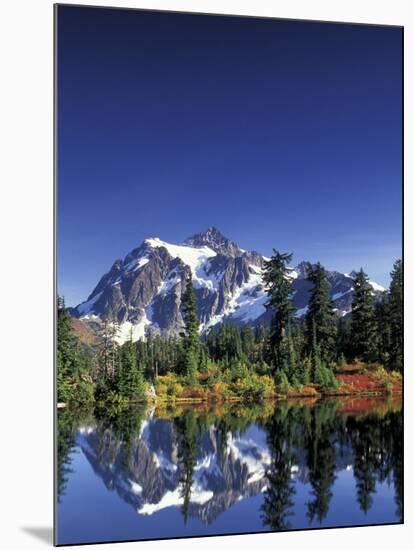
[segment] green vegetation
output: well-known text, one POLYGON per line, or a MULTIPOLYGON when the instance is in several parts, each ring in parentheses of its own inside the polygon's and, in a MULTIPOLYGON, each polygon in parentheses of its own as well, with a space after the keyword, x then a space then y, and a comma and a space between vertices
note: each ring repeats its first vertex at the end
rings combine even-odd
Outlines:
POLYGON ((292 254, 281 253, 275 250, 269 261, 265 262, 263 273, 263 280, 269 299, 267 307, 272 312, 272 316, 267 355, 270 364, 273 365, 276 372, 283 372, 287 374, 295 357, 294 345, 292 339, 293 308, 292 303, 293 291, 290 280, 290 274, 291 270, 288 266, 292 259, 292 254))
POLYGON ((337 332, 336 317, 332 300, 330 296, 330 284, 327 278, 327 274, 323 266, 318 262, 315 266, 308 265, 307 274, 308 281, 313 285, 310 294, 308 309, 305 320, 306 328, 305 326, 306 348, 310 354, 315 353, 314 346, 317 345, 319 351, 320 359, 323 363, 328 364, 337 359, 336 346, 337 332))
POLYGON ((201 348, 199 336, 199 323, 197 315, 197 311, 196 300, 192 282, 192 276, 190 270, 186 282, 185 292, 183 296, 182 303, 183 317, 185 325, 185 331, 182 335, 184 341, 183 350, 183 367, 184 375, 188 384, 194 384, 196 381, 196 375, 200 362, 200 348, 201 348))
POLYGON ((81 402, 88 402, 93 400, 93 385, 92 383, 90 363, 86 354, 79 343, 73 335, 71 327, 71 318, 66 309, 63 298, 58 298, 57 325, 57 398, 58 402, 66 402, 70 401, 81 402))
MULTIPOLYGON (((66 403, 93 402, 120 405, 156 398, 161 401, 194 400, 224 401, 229 400, 256 401, 276 396, 309 395, 341 392, 340 372, 351 362, 367 366, 375 362, 377 371, 366 370, 367 375, 381 381, 380 388, 391 393, 402 369, 403 339, 402 324, 402 265, 400 260, 394 264, 390 288, 376 304, 368 278, 362 269, 356 274, 352 313, 344 318, 337 318, 330 295, 330 284, 324 267, 319 263, 307 266, 307 280, 310 285, 309 308, 304 318, 296 320, 292 303, 291 268, 292 255, 274 250, 272 257, 263 266, 263 283, 268 296, 267 310, 271 313, 271 324, 254 327, 223 324, 200 337, 196 297, 190 272, 187 277, 181 306, 184 324, 181 335, 164 338, 152 335, 133 343, 132 335, 122 346, 117 343, 117 321, 109 317, 100 324, 97 348, 82 346, 73 335, 70 316, 62 299, 58 299, 57 362, 57 379, 58 401, 66 403)), ((347 385, 347 392, 352 391, 353 384, 347 385)))
POLYGON ((352 308, 351 331, 351 339, 353 343, 353 349, 355 356, 366 362, 374 361, 376 357, 378 346, 378 333, 375 312, 374 299, 368 277, 361 268, 354 280, 354 294, 352 308))

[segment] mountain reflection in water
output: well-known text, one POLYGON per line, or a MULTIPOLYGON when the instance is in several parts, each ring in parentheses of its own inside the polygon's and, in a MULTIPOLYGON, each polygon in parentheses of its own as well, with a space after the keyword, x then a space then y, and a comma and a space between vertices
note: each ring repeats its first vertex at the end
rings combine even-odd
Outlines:
POLYGON ((309 403, 303 401, 249 405, 224 405, 211 408, 190 405, 168 409, 132 409, 106 412, 58 411, 58 544, 85 542, 161 538, 165 537, 310 528, 315 527, 402 522, 402 414, 400 401, 367 400, 333 400, 309 403))

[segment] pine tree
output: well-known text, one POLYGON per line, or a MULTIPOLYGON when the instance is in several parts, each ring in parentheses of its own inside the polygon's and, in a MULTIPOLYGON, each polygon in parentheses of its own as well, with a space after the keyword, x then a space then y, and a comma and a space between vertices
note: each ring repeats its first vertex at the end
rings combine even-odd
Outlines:
POLYGON ((110 392, 121 394, 120 389, 122 382, 121 362, 122 354, 117 341, 117 337, 119 330, 118 322, 110 315, 104 318, 98 331, 100 342, 97 355, 98 359, 98 372, 95 390, 95 397, 98 401, 105 400, 110 392))
POLYGON ((100 340, 99 353, 99 360, 100 374, 105 380, 109 380, 114 375, 116 366, 116 360, 118 353, 116 338, 119 328, 110 316, 103 318, 101 325, 98 330, 98 335, 100 340))
POLYGON ((273 312, 270 335, 270 347, 269 360, 275 368, 275 371, 281 370, 288 371, 287 352, 288 347, 286 342, 288 329, 292 322, 293 316, 292 296, 293 292, 290 279, 291 270, 288 266, 292 259, 292 254, 282 253, 275 250, 270 260, 264 263, 263 274, 263 280, 269 300, 265 307, 273 312))
POLYGON ((62 402, 73 401, 89 401, 93 399, 93 391, 88 360, 84 352, 73 333, 71 318, 65 306, 64 299, 58 296, 57 303, 57 371, 56 375, 57 389, 57 399, 62 402))
POLYGON ((67 401, 71 395, 71 381, 77 370, 76 357, 74 351, 74 341, 71 328, 71 320, 64 303, 64 298, 58 297, 57 308, 58 306, 57 317, 57 385, 58 401, 67 401))
POLYGON ((121 395, 133 400, 139 400, 143 398, 145 393, 145 387, 143 373, 137 361, 137 356, 134 343, 133 342, 131 333, 129 340, 122 346, 121 365, 121 389, 121 395))
POLYGON ((182 306, 185 332, 182 334, 184 341, 184 354, 183 361, 184 373, 189 384, 195 383, 196 379, 196 374, 199 364, 200 346, 199 333, 199 324, 197 312, 196 300, 192 282, 191 270, 187 277, 185 290, 182 301, 182 306))
POLYGON ((377 324, 378 344, 378 360, 387 367, 390 367, 391 334, 389 293, 385 294, 375 304, 375 315, 377 324))
POLYGON ((403 367, 403 268, 401 260, 397 260, 394 264, 391 274, 391 280, 389 292, 389 307, 388 305, 390 346, 389 351, 389 367, 396 370, 402 371, 403 367))
POLYGON ((307 274, 307 279, 312 285, 306 317, 306 331, 307 349, 311 352, 314 336, 319 347, 321 360, 327 364, 336 358, 336 339, 337 335, 336 318, 330 294, 330 284, 327 278, 327 274, 323 266, 319 262, 314 265, 308 265, 307 274))
POLYGON ((241 333, 242 351, 247 360, 250 361, 254 360, 254 348, 255 336, 252 327, 247 324, 242 328, 241 333))
POLYGON ((350 329, 350 321, 349 317, 339 317, 337 321, 337 342, 336 346, 338 355, 338 359, 343 362, 352 355, 352 351, 350 329))
POLYGON ((314 320, 312 327, 312 347, 310 355, 311 369, 311 381, 325 389, 337 387, 337 381, 331 368, 327 367, 321 356, 321 348, 317 338, 316 322, 314 320))
POLYGON ((317 322, 313 321, 312 326, 312 336, 311 361, 311 379, 313 383, 322 384, 323 386, 324 378, 324 367, 321 359, 320 346, 317 337, 316 323, 317 322))
POLYGON ((368 277, 362 269, 355 275, 354 284, 354 293, 352 306, 351 327, 351 339, 354 357, 369 362, 377 359, 377 350, 378 342, 374 300, 373 293, 368 277))

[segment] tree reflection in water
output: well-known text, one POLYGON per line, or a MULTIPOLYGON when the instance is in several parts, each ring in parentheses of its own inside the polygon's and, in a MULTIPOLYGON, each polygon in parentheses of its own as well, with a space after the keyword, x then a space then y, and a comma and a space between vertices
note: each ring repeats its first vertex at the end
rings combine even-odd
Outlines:
MULTIPOLYGON (((337 477, 342 470, 352 468, 355 486, 355 501, 368 518, 379 483, 393 484, 397 517, 402 521, 403 499, 402 413, 400 407, 386 404, 368 407, 363 411, 348 410, 341 401, 327 400, 310 404, 302 402, 267 403, 263 405, 223 405, 215 408, 190 406, 168 410, 120 409, 85 411, 61 410, 58 414, 58 439, 57 484, 59 500, 64 496, 68 479, 72 476, 72 450, 77 446, 82 450, 94 471, 104 482, 107 489, 114 490, 140 514, 153 513, 162 508, 161 504, 179 507, 185 525, 192 516, 212 526, 220 514, 240 500, 263 493, 255 513, 259 514, 264 529, 285 530, 295 528, 295 506, 305 506, 308 527, 324 525, 328 518, 337 477), (299 482, 307 484, 310 488, 304 501, 298 501, 299 482)), ((336 517, 347 512, 336 510, 336 517)))

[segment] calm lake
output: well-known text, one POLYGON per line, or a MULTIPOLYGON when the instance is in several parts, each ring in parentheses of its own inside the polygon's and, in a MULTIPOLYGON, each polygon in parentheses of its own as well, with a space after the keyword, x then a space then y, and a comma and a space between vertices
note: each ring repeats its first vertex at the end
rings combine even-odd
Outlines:
POLYGON ((400 523, 402 519, 403 472, 401 399, 347 399, 340 400, 279 402, 254 405, 184 406, 113 411, 78 411, 60 410, 58 414, 58 544, 69 544, 234 533, 241 533, 340 526, 400 523))

